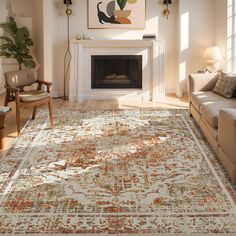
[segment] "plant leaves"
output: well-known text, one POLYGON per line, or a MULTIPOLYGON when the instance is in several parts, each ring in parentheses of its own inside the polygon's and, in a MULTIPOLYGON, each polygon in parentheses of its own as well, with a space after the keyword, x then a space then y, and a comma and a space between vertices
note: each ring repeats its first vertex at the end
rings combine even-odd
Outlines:
POLYGON ((0 39, 12 44, 14 44, 11 38, 7 36, 1 36, 0 39))
POLYGON ((19 64, 23 64, 28 68, 34 68, 36 65, 30 53, 29 47, 33 46, 33 42, 30 36, 28 29, 25 27, 18 27, 13 17, 9 17, 9 21, 5 23, 1 23, 0 26, 4 31, 4 36, 1 36, 0 38, 3 42, 0 42, 0 51, 2 56, 11 57, 15 58, 18 62, 19 64))
POLYGON ((6 52, 7 51, 0 51, 0 56, 8 58, 12 57, 12 55, 11 54, 6 52))
POLYGON ((36 63, 32 60, 27 60, 22 63, 24 64, 26 68, 35 68, 36 67, 36 63))

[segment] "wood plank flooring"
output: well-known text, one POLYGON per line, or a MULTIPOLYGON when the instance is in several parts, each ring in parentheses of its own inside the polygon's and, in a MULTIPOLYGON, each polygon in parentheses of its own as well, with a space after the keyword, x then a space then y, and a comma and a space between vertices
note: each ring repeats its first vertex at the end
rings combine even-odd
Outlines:
MULTIPOLYGON (((86 110, 121 109, 158 108, 182 109, 188 108, 188 103, 186 97, 180 99, 173 95, 170 95, 165 98, 163 102, 139 101, 110 100, 92 101, 78 102, 74 102, 66 101, 62 99, 53 99, 53 109, 66 108, 72 108, 82 110, 86 110)), ((13 110, 9 113, 8 113, 5 121, 4 136, 5 137, 3 141, 4 145, 4 152, 8 149, 13 141, 17 136, 16 129, 15 106, 14 101, 8 104, 13 110)), ((28 108, 23 108, 21 111, 21 127, 23 127, 29 119, 31 119, 32 114, 32 110, 28 108)), ((2 105, 4 100, 4 93, 0 97, 0 105, 2 105)), ((37 117, 37 112, 36 115, 37 117)))

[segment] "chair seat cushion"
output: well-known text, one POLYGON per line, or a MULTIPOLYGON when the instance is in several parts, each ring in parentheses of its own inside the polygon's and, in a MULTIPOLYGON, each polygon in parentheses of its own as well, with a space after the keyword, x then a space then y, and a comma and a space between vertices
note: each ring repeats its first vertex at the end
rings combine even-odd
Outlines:
POLYGON ((20 92, 20 100, 23 102, 31 102, 40 100, 50 97, 50 94, 47 92, 39 90, 32 90, 28 91, 20 92))

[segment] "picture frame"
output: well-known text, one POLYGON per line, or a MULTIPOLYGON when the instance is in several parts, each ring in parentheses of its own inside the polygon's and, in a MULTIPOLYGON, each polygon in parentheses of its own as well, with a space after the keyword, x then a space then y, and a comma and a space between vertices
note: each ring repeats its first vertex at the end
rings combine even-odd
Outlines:
POLYGON ((91 29, 144 29, 146 22, 146 0, 88 0, 88 28, 91 29))

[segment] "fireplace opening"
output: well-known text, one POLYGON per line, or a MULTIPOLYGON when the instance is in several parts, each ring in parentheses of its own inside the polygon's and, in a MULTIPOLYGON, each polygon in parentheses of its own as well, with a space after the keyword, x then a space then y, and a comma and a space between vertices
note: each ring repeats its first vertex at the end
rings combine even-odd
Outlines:
POLYGON ((91 57, 91 85, 92 89, 98 89, 111 88, 115 89, 122 88, 135 88, 142 89, 142 55, 99 55, 95 55, 91 57))

